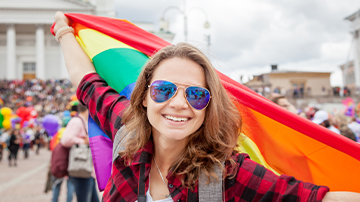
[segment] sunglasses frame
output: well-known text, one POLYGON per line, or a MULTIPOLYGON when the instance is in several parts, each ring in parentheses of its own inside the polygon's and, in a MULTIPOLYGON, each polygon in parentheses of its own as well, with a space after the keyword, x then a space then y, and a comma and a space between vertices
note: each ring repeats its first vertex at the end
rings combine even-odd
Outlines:
POLYGON ((202 110, 206 109, 210 102, 212 97, 211 94, 210 90, 204 87, 191 85, 180 83, 175 83, 171 81, 161 79, 157 80, 154 80, 149 86, 148 84, 149 92, 150 94, 150 88, 154 82, 159 81, 164 81, 169 82, 175 85, 176 86, 176 90, 175 92, 170 98, 163 102, 158 102, 156 101, 150 96, 153 101, 157 103, 163 103, 167 102, 173 98, 174 97, 175 97, 178 92, 178 90, 179 88, 184 88, 184 97, 188 105, 195 110, 201 111, 202 110), (186 96, 186 89, 190 87, 197 87, 205 89, 209 92, 209 100, 207 104, 204 108, 201 109, 197 109, 192 106, 189 102, 186 96), (177 84, 183 85, 187 87, 180 86, 180 87, 177 84))

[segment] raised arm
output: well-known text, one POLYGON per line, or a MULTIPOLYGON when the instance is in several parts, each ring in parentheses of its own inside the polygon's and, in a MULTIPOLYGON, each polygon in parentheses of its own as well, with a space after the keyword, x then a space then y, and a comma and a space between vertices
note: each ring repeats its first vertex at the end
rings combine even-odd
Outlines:
POLYGON ((323 202, 359 202, 360 200, 360 193, 350 192, 328 192, 323 199, 323 202))
MULTIPOLYGON (((91 61, 78 43, 73 33, 69 32, 62 35, 59 41, 62 49, 65 60, 66 66, 69 73, 72 84, 76 87, 78 86, 82 78, 87 74, 96 71, 91 61)), ((58 11, 55 15, 55 19, 54 34, 62 27, 71 26, 71 22, 62 12, 58 11)))

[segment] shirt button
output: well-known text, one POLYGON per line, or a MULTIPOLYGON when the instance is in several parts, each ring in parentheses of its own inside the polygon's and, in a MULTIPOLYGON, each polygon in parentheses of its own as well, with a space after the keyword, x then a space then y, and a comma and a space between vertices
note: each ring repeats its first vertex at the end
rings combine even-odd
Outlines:
POLYGON ((168 184, 169 188, 173 188, 174 187, 173 184, 169 184, 169 186, 168 184))

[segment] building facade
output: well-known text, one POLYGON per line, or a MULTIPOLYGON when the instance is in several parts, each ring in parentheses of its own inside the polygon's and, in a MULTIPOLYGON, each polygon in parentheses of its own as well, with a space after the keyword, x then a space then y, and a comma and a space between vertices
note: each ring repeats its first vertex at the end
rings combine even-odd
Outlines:
POLYGON ((360 87, 360 10, 344 19, 350 21, 350 32, 352 36, 352 51, 354 56, 354 60, 350 62, 348 60, 346 64, 339 66, 342 70, 343 74, 343 79, 344 87, 353 88, 351 89, 356 89, 356 87, 360 87))
MULTIPOLYGON (((69 78, 65 65, 61 49, 59 44, 49 30, 53 22, 56 11, 61 11, 65 13, 81 13, 111 17, 115 17, 115 10, 113 0, 20 0, 8 0, 4 1, 0 1, 0 79, 31 79, 35 78, 42 79, 62 79, 69 78)), ((174 36, 172 33, 163 33, 159 32, 155 34, 170 42, 174 36)), ((140 27, 144 27, 147 31, 155 32, 149 29, 153 28, 152 23, 140 23, 140 27)))
POLYGON ((333 94, 332 88, 330 84, 330 72, 312 72, 290 71, 284 71, 274 70, 269 73, 263 74, 256 76, 250 81, 244 84, 246 86, 266 96, 268 94, 273 93, 277 93, 291 97, 300 98, 304 97, 323 96, 329 96, 333 94))
POLYGON ((340 66, 341 72, 342 70, 343 80, 343 86, 351 90, 351 91, 355 91, 356 87, 355 78, 355 74, 354 61, 351 61, 347 63, 340 66))

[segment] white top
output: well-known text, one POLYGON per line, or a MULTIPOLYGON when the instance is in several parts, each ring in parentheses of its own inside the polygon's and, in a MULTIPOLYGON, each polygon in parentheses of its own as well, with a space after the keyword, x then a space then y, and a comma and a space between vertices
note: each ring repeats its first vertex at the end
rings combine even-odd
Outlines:
POLYGON ((358 139, 359 137, 360 139, 360 124, 356 122, 352 122, 346 126, 349 126, 347 127, 351 129, 358 139))
MULTIPOLYGON (((150 185, 149 188, 147 192, 146 193, 146 202, 173 202, 173 201, 171 197, 169 198, 158 200, 154 201, 151 196, 150 193, 150 185)), ((150 173, 149 175, 149 182, 150 180, 150 173)), ((134 201, 137 202, 137 201, 138 200, 134 201)))
POLYGON ((338 134, 341 134, 339 130, 332 125, 328 128, 328 129, 338 134))

